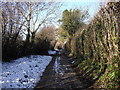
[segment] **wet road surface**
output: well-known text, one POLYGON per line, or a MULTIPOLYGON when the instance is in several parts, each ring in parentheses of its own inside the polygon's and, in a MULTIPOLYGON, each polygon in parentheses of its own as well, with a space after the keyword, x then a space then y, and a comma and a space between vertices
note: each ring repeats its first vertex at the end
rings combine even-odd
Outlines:
POLYGON ((64 58, 64 56, 60 55, 55 55, 50 63, 46 68, 45 72, 44 72, 42 77, 41 78, 41 79, 37 85, 36 88, 43 88, 41 89, 50 88, 60 88, 69 89, 78 88, 82 88, 82 84, 79 79, 79 78, 76 73, 75 71, 71 66, 70 61, 64 58))

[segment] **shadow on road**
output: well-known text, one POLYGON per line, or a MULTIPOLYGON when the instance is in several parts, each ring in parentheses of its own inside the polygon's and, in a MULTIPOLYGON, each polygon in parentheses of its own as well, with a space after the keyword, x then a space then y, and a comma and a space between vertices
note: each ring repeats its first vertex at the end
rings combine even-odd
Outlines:
POLYGON ((59 54, 59 51, 58 54, 56 54, 54 55, 52 60, 48 66, 46 68, 45 72, 44 72, 42 77, 41 78, 41 79, 36 86, 36 88, 43 88, 41 89, 50 88, 61 88, 68 89, 79 88, 83 88, 82 83, 79 79, 79 77, 71 66, 71 63, 70 65, 69 60, 65 59, 63 54, 59 54))

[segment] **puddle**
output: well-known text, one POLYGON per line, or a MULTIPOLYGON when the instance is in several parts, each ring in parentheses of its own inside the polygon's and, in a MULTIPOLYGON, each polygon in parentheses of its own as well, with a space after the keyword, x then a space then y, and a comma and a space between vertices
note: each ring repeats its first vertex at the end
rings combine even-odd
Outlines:
POLYGON ((62 68, 60 63, 61 57, 59 55, 58 58, 57 56, 54 64, 53 69, 57 75, 58 74, 63 75, 64 74, 64 70, 62 68))

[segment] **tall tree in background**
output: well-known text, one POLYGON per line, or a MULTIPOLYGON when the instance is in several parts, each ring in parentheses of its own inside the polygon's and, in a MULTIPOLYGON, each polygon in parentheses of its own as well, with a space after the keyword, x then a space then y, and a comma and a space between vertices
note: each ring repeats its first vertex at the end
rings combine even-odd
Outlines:
POLYGON ((75 33, 78 28, 82 25, 84 20, 87 18, 88 14, 88 12, 86 11, 82 11, 78 9, 72 9, 68 10, 64 10, 63 12, 62 23, 61 27, 68 32, 70 36, 74 36, 75 33))
POLYGON ((40 42, 42 40, 44 40, 50 43, 49 47, 51 47, 48 49, 54 49, 54 48, 56 41, 55 33, 56 31, 56 27, 53 25, 48 25, 50 26, 45 26, 40 30, 36 33, 35 43, 40 42))
POLYGON ((45 26, 40 30, 36 33, 36 38, 38 38, 45 39, 45 38, 50 41, 55 40, 55 33, 56 27, 53 25, 49 25, 51 26, 45 26))
POLYGON ((73 55, 73 53, 74 51, 73 52, 74 46, 75 46, 73 42, 75 40, 71 40, 74 39, 75 34, 78 29, 80 30, 80 26, 82 28, 83 25, 85 25, 84 20, 86 20, 88 16, 88 11, 87 10, 85 11, 77 9, 69 9, 71 10, 67 10, 63 11, 62 23, 61 28, 62 26, 63 30, 67 31, 69 35, 68 40, 67 44, 68 42, 69 51, 71 51, 71 54, 69 55, 73 55))

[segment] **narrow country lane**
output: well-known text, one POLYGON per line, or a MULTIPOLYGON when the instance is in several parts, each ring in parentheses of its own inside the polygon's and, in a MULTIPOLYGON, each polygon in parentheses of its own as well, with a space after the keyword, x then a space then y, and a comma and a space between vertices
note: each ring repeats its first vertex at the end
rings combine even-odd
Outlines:
POLYGON ((75 71, 71 66, 70 61, 64 58, 64 55, 55 55, 50 63, 46 68, 45 72, 44 72, 42 77, 41 78, 41 79, 37 85, 36 88, 43 88, 41 89, 49 88, 61 88, 68 89, 79 88, 83 88, 82 86, 82 82, 80 81, 78 76, 77 75, 75 71))

